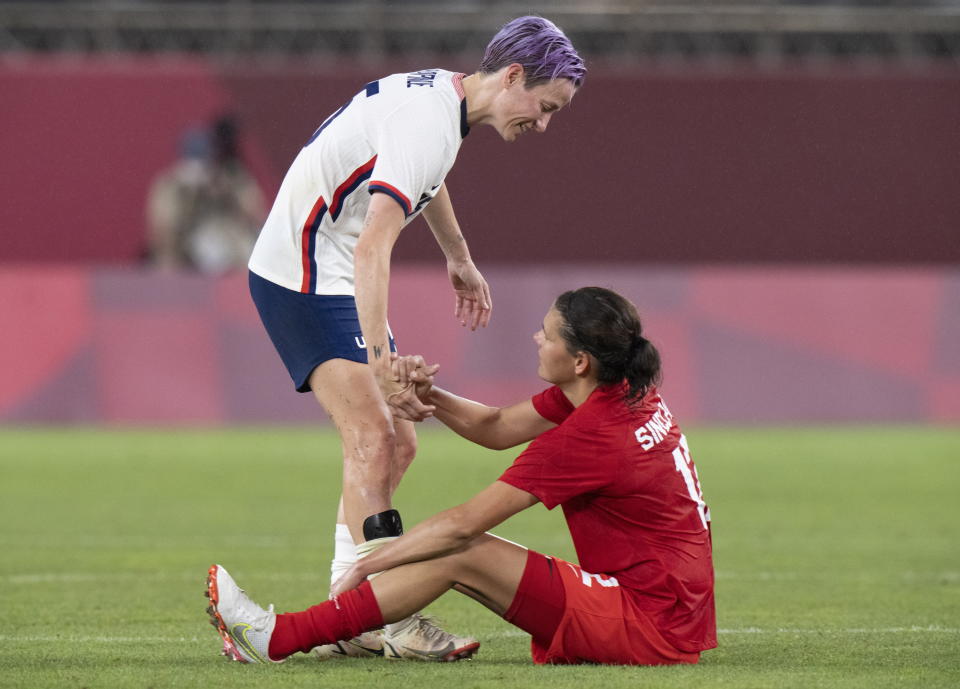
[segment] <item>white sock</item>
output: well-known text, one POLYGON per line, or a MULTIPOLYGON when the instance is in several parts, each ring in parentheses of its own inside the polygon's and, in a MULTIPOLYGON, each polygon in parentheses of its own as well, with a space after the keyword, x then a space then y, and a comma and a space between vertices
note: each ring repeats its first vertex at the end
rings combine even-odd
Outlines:
POLYGON ((346 524, 337 523, 335 529, 335 545, 334 556, 331 562, 331 585, 356 563, 358 558, 357 549, 348 528, 346 524))

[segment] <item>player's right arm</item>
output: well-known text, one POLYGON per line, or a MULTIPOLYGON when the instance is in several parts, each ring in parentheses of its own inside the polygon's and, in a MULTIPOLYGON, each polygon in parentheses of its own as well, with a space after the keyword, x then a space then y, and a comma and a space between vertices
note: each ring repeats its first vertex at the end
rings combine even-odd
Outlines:
POLYGON ((423 401, 434 408, 434 416, 456 433, 473 442, 491 449, 502 450, 530 441, 545 432, 556 427, 554 423, 542 417, 536 410, 529 399, 506 407, 493 407, 460 397, 434 386, 425 396, 423 401))
POLYGON ((404 564, 437 558, 461 550, 481 534, 498 525, 515 514, 532 506, 538 502, 538 498, 532 494, 501 481, 496 481, 467 502, 442 512, 418 524, 411 530, 358 561, 332 587, 331 595, 335 596, 358 586, 372 574, 394 568, 404 564))
POLYGON ((373 193, 354 255, 355 271, 355 297, 358 317, 367 351, 368 362, 384 398, 392 408, 396 408, 399 399, 403 398, 405 407, 398 410, 402 418, 421 419, 429 415, 430 409, 422 404, 410 388, 404 391, 407 383, 396 380, 392 370, 387 322, 390 261, 393 247, 403 227, 404 213, 394 200, 382 193, 373 193))

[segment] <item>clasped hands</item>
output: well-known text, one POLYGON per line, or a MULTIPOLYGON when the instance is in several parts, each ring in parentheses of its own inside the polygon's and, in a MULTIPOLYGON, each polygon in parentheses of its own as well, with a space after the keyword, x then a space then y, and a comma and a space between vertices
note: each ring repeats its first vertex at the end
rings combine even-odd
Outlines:
POLYGON ((388 380, 379 380, 378 383, 390 410, 395 418, 417 422, 432 416, 436 408, 426 402, 433 384, 434 377, 439 369, 439 364, 427 365, 423 357, 419 355, 401 356, 392 352, 388 380))

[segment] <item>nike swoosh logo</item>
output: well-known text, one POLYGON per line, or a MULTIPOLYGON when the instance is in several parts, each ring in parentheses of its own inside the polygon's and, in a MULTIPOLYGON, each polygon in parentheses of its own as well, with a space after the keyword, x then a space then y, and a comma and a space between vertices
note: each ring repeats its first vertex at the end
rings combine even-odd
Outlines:
POLYGON ((348 651, 344 649, 343 644, 346 643, 356 648, 375 656, 383 656, 384 652, 382 648, 368 647, 351 640, 345 642, 339 641, 334 644, 335 648, 330 652, 345 656, 350 656, 348 651))
POLYGON ((368 647, 361 644, 352 640, 346 642, 353 646, 370 654, 379 656, 383 656, 384 652, 382 647, 378 648, 372 647, 368 647))
POLYGON ((246 637, 246 633, 252 627, 248 624, 238 623, 232 626, 230 634, 234 641, 252 658, 260 662, 266 662, 253 647, 246 637))
POLYGON ((451 653, 455 650, 455 646, 453 642, 448 642, 448 644, 445 648, 435 651, 423 651, 405 646, 402 647, 408 651, 417 655, 428 658, 442 658, 451 653))

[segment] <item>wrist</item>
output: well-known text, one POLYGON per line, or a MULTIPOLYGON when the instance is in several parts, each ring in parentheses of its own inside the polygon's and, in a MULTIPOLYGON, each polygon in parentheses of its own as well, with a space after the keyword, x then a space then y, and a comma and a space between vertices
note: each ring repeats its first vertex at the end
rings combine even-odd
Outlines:
POLYGON ((354 565, 357 574, 361 579, 361 581, 367 580, 370 575, 375 572, 371 572, 362 559, 354 565))
POLYGON ((472 259, 468 253, 466 253, 462 256, 456 257, 457 258, 448 257, 447 260, 448 267, 455 268, 461 268, 465 266, 473 264, 472 259))
POLYGON ((392 376, 392 365, 390 348, 382 346, 367 347, 367 354, 368 364, 377 377, 392 376))
POLYGON ((432 386, 427 392, 420 400, 425 404, 437 407, 439 410, 439 403, 440 397, 438 393, 438 388, 432 386))

